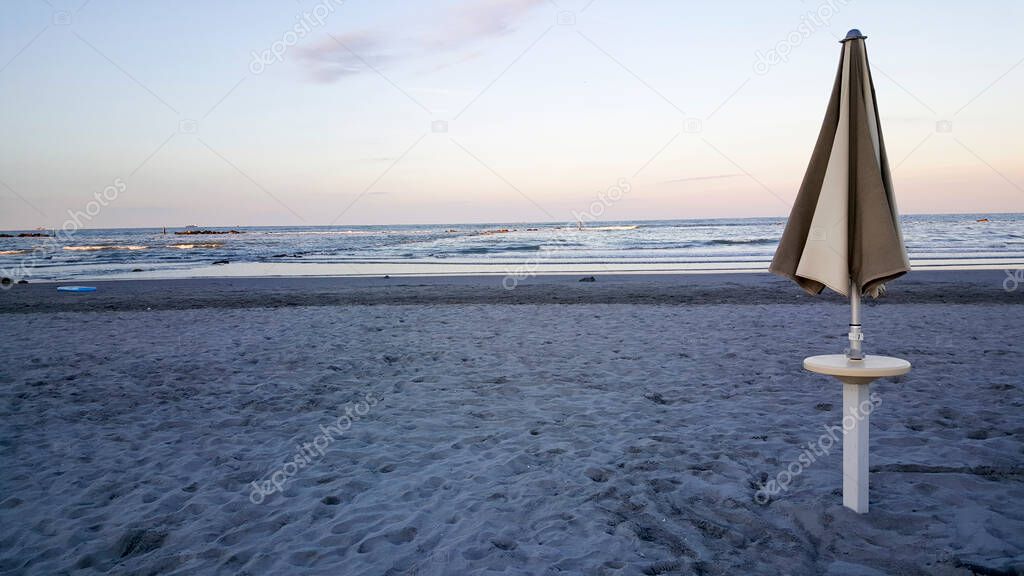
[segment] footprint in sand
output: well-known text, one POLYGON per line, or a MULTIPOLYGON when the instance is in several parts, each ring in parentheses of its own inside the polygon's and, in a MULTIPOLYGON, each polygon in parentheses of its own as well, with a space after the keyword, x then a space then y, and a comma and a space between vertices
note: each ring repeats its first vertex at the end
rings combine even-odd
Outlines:
POLYGON ((119 555, 122 558, 146 553, 161 547, 168 534, 151 530, 138 529, 130 531, 123 536, 118 545, 119 555))
POLYGON ((318 557, 320 555, 314 550, 304 550, 290 554, 289 561, 293 566, 304 567, 308 567, 312 565, 318 557))
POLYGON ((412 542, 415 538, 417 533, 417 529, 410 526, 399 530, 368 538, 359 545, 357 552, 361 554, 376 551, 384 541, 394 545, 398 545, 412 542))
POLYGON ((497 548, 501 550, 508 551, 515 550, 518 546, 517 542, 513 539, 509 537, 499 537, 491 540, 491 543, 497 548))

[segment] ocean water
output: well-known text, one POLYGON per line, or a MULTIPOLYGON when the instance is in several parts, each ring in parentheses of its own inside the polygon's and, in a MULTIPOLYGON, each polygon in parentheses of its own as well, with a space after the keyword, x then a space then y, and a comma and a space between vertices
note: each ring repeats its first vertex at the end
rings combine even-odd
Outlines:
MULTIPOLYGON (((0 273, 7 277, 34 280, 106 279, 142 277, 159 278, 205 276, 435 274, 483 273, 521 276, 558 272, 765 271, 785 226, 785 218, 725 219, 605 222, 588 224, 580 230, 576 225, 547 223, 238 228, 238 234, 176 235, 181 229, 95 229, 43 238, 0 238, 0 273)), ((909 215, 902 217, 903 232, 912 264, 916 268, 962 267, 1003 269, 1024 267, 1024 214, 960 215, 909 215)))

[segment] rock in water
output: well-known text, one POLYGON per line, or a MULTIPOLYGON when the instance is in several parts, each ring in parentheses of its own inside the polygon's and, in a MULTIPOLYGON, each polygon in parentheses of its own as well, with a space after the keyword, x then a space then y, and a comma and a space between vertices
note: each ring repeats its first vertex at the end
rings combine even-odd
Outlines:
POLYGON ((596 282, 596 278, 593 276, 589 276, 580 279, 579 282, 596 282))
POLYGON ((174 235, 211 235, 234 234, 240 234, 243 232, 236 230, 209 230, 206 229, 202 230, 193 230, 175 231, 174 235))

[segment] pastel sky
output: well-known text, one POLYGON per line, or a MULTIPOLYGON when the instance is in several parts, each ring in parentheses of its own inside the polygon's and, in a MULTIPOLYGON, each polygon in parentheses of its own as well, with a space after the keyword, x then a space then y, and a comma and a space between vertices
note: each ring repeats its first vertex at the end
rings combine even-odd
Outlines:
POLYGON ((931 1, 813 0, 709 2, 600 0, 313 0, 219 1, 9 0, 0 5, 0 229, 60 227, 71 211, 83 211, 104 188, 121 182, 123 190, 85 222, 86 227, 569 221, 590 209, 606 190, 625 180, 629 191, 602 207, 605 220, 787 215, 819 130, 840 53, 839 39, 853 26, 866 33, 883 126, 902 213, 1024 212, 1024 47, 1020 35, 1024 4, 1017 1, 931 1))

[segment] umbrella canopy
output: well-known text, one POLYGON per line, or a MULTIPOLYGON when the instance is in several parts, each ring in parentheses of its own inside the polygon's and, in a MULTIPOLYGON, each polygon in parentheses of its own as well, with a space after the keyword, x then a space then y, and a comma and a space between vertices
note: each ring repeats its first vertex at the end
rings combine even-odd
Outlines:
POLYGON ((827 287, 843 295, 878 294, 885 283, 906 273, 910 268, 903 241, 866 50, 865 37, 857 30, 851 30, 842 42, 842 53, 829 104, 813 153, 781 240, 770 267, 771 272, 791 278, 807 292, 817 294, 827 287))

